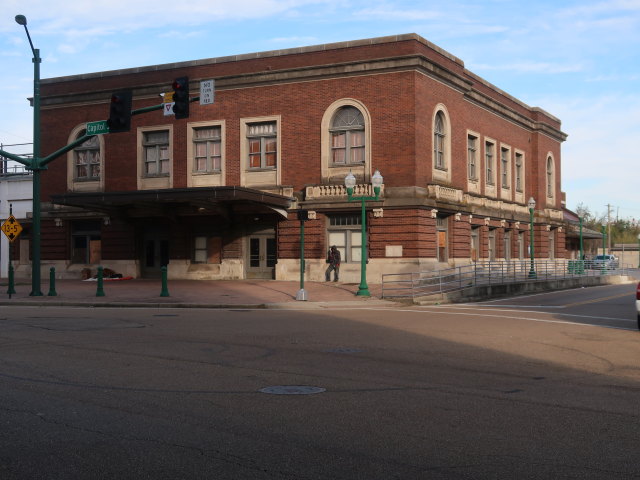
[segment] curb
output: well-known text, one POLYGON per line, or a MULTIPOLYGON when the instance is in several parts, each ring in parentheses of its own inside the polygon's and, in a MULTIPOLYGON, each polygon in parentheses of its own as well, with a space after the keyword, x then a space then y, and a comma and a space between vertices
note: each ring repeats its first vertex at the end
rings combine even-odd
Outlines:
POLYGON ((74 307, 97 308, 165 308, 188 309, 225 309, 229 310, 238 309, 250 309, 254 310, 275 309, 307 309, 311 310, 316 309, 357 308, 366 308, 375 307, 380 308, 397 306, 398 304, 391 302, 375 300, 373 304, 369 303, 368 305, 363 302, 297 302, 275 303, 247 304, 221 304, 169 303, 133 302, 90 302, 68 301, 53 301, 49 302, 33 301, 0 301, 0 306, 20 306, 43 307, 74 307))

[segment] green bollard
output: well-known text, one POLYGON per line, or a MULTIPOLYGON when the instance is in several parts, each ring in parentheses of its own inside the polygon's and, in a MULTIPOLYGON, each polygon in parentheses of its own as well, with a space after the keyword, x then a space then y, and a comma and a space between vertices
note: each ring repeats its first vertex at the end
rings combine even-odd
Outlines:
POLYGON ((97 289, 96 296, 99 297, 105 296, 105 293, 103 287, 103 267, 98 265, 97 270, 97 289))
POLYGON ((160 295, 162 297, 168 297, 170 296, 168 291, 167 280, 167 266, 163 266, 161 267, 162 279, 162 287, 160 295))
POLYGON ((51 267, 50 270, 50 288, 48 294, 48 296, 57 296, 57 295, 55 287, 55 267, 51 267))
POLYGON ((14 269, 10 262, 9 266, 8 275, 8 287, 7 294, 11 295, 12 294, 16 294, 15 287, 14 273, 14 269))

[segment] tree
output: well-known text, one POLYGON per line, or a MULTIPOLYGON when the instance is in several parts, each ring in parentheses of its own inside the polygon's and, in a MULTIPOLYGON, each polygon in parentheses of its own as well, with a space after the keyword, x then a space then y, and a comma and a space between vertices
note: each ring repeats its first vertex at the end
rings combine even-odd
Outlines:
POLYGON ((600 233, 602 225, 606 225, 610 227, 611 245, 618 243, 634 244, 638 242, 638 235, 640 232, 640 225, 634 220, 617 218, 608 225, 608 218, 606 214, 591 213, 590 209, 582 203, 579 203, 576 208, 576 214, 583 218, 583 226, 600 233))

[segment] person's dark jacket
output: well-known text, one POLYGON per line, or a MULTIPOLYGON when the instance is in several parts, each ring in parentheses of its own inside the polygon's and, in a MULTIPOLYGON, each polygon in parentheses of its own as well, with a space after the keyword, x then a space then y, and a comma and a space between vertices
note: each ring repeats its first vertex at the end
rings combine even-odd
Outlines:
POLYGON ((334 250, 330 250, 329 252, 328 259, 328 263, 335 266, 339 266, 341 262, 341 258, 340 251, 336 249, 334 250))

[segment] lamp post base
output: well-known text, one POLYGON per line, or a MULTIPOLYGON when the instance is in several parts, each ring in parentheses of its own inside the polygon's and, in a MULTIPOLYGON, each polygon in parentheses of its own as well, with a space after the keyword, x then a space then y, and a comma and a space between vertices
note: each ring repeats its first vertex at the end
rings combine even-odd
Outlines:
POLYGON ((306 301, 308 300, 307 293, 305 290, 306 289, 299 289, 296 295, 296 300, 299 301, 306 301))
POLYGON ((361 296, 370 297, 370 293, 367 285, 360 285, 358 290, 356 294, 356 296, 361 296))
POLYGON ((528 276, 528 278, 537 278, 536 272, 534 270, 530 270, 528 276))

